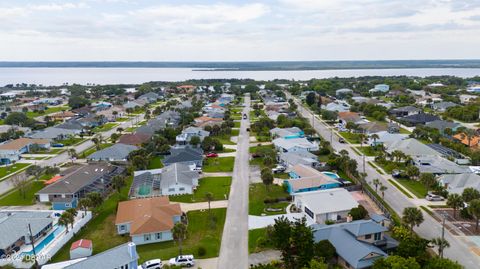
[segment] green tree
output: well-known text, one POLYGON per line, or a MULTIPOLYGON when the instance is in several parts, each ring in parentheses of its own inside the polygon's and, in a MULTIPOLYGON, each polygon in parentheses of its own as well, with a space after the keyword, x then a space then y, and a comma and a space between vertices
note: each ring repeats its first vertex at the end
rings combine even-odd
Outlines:
POLYGON ((76 151, 75 148, 69 148, 71 149, 67 149, 69 150, 67 151, 72 163, 74 162, 74 161, 78 156, 76 151))
POLYGON ((419 171, 419 170, 416 166, 410 165, 406 168, 406 173, 409 178, 414 179, 420 174, 419 171))
POLYGON ((26 172, 27 176, 34 176, 34 177, 37 182, 39 178, 43 171, 43 168, 37 165, 32 165, 28 167, 27 166, 26 172))
POLYGON ((212 202, 214 198, 213 193, 209 192, 207 192, 206 194, 205 192, 205 197, 208 203, 208 210, 210 216, 211 213, 211 202, 212 202))
POLYGON ((353 220, 358 220, 365 219, 366 216, 368 216, 368 212, 362 205, 358 205, 358 207, 352 208, 349 212, 350 215, 352 216, 353 220))
POLYGON ((388 187, 382 184, 381 183, 380 190, 382 195, 382 199, 384 199, 385 192, 388 188, 388 187))
POLYGON ((442 258, 443 258, 443 254, 445 249, 446 248, 450 247, 450 245, 448 241, 446 239, 442 238, 438 237, 440 238, 433 238, 431 241, 432 244, 438 247, 439 256, 442 258))
POLYGON ((391 255, 386 258, 382 258, 375 261, 373 265, 372 269, 420 269, 421 267, 413 257, 407 258, 406 258, 399 256, 391 255))
POLYGON ((473 200, 475 199, 479 199, 480 197, 480 193, 478 190, 471 187, 467 187, 469 188, 465 188, 462 193, 462 197, 464 202, 468 203, 473 200))
POLYGON ((268 168, 263 168, 261 172, 261 177, 262 181, 266 187, 267 191, 269 190, 269 186, 272 184, 274 179, 270 169, 268 168))
POLYGON ((336 251, 335 247, 327 240, 322 240, 314 244, 314 253, 316 257, 319 257, 324 259, 324 261, 329 262, 335 257, 336 251))
POLYGON ((456 217, 457 209, 463 206, 463 200, 462 196, 456 193, 453 193, 448 195, 446 204, 453 209, 453 214, 455 219, 456 217))
POLYGON ((469 204, 467 209, 470 214, 472 215, 475 220, 476 225, 475 227, 475 231, 478 231, 480 215, 480 199, 473 199, 475 200, 471 200, 469 204))
POLYGON ((417 208, 415 207, 408 207, 404 209, 402 219, 406 224, 410 226, 410 230, 413 231, 413 227, 415 226, 419 226, 424 220, 422 212, 417 208))
POLYGON ((95 208, 99 207, 103 202, 103 198, 101 194, 97 192, 91 192, 86 195, 86 199, 87 197, 90 201, 90 207, 95 208))
POLYGON ((179 255, 182 255, 182 244, 185 239, 187 235, 187 226, 182 222, 177 222, 174 226, 172 230, 172 234, 175 241, 176 240, 178 242, 179 246, 179 255))
POLYGON ((431 257, 433 258, 428 259, 427 263, 424 265, 423 269, 463 269, 463 266, 451 260, 442 258, 435 257, 431 257))
POLYGON ((381 184, 379 179, 377 178, 375 179, 374 180, 373 178, 372 183, 375 187, 375 191, 377 194, 378 190, 378 186, 381 184))
POLYGON ((72 215, 67 212, 64 212, 59 218, 57 223, 59 224, 57 225, 64 226, 66 229, 67 234, 69 230, 68 227, 68 226, 70 223, 70 216, 72 215))
POLYGON ((112 178, 112 185, 115 190, 119 193, 120 193, 122 188, 125 186, 126 186, 126 181, 125 177, 120 175, 117 175, 112 178))
POLYGON ((112 133, 110 137, 110 139, 112 143, 116 143, 116 141, 120 138, 120 134, 118 133, 112 133))
POLYGON ((196 136, 192 136, 194 137, 191 137, 190 142, 191 145, 196 146, 201 143, 200 137, 196 136))
POLYGON ((431 173, 422 173, 421 175, 420 173, 420 178, 419 180, 425 187, 428 190, 432 189, 437 183, 436 179, 435 181, 435 176, 431 173))
POLYGON ((306 97, 305 101, 308 106, 312 106, 315 102, 315 98, 316 94, 314 92, 310 92, 312 93, 309 93, 306 97))
POLYGON ((91 203, 92 204, 90 199, 86 198, 81 198, 78 203, 77 205, 80 209, 84 210, 84 214, 86 215, 88 208, 91 207, 91 203))
POLYGON ((309 262, 308 266, 305 266, 301 269, 327 269, 329 268, 328 264, 325 263, 314 259, 309 262))

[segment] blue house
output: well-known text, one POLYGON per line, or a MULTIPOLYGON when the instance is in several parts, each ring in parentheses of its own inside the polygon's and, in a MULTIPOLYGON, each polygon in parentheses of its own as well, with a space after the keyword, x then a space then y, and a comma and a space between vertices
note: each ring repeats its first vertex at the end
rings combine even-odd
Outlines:
POLYGON ((317 170, 312 167, 300 164, 294 166, 289 174, 291 178, 283 182, 287 186, 287 190, 290 194, 328 189, 337 188, 341 186, 341 182, 336 179, 332 176, 330 176, 317 170))
POLYGON ((277 128, 279 127, 272 129, 271 128, 270 133, 273 138, 295 139, 293 138, 302 138, 304 137, 304 133, 301 129, 297 127, 287 128, 277 128))

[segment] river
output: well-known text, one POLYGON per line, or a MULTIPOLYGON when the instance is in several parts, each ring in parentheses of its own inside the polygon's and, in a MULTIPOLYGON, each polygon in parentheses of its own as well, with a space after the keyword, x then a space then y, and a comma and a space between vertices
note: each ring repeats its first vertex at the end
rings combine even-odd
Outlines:
POLYGON ((423 68, 401 69, 348 69, 326 70, 258 71, 245 71, 227 70, 217 71, 201 70, 199 71, 188 68, 0 68, 0 85, 23 83, 42 85, 46 86, 53 85, 60 85, 77 83, 85 85, 90 84, 138 84, 151 81, 166 81, 170 82, 194 79, 238 79, 271 80, 275 79, 302 80, 308 80, 314 78, 349 77, 372 76, 396 76, 400 75, 426 77, 426 76, 449 75, 456 76, 464 78, 476 76, 480 76, 480 68, 423 68))

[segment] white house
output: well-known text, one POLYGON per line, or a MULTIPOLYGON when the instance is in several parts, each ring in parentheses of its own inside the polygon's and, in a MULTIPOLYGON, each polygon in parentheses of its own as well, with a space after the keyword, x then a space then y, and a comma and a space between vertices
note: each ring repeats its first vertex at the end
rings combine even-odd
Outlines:
POLYGON ((389 85, 385 84, 378 84, 374 86, 374 88, 369 90, 370 93, 377 92, 388 92, 389 90, 389 85))
POLYGON ((293 194, 293 202, 297 208, 301 209, 307 219, 311 219, 317 223, 322 224, 326 221, 338 221, 345 220, 349 212, 353 208, 358 207, 359 204, 347 190, 342 188, 333 188, 335 189, 318 190, 320 191, 302 192, 293 194))
POLYGON ((305 138, 277 138, 272 141, 275 147, 278 151, 288 152, 309 151, 315 151, 319 150, 319 145, 315 143, 313 143, 309 141, 305 138))
POLYGON ((188 144, 190 141, 192 137, 196 136, 200 138, 200 141, 203 141, 205 137, 209 136, 211 132, 206 131, 201 128, 195 127, 188 127, 182 131, 182 133, 176 136, 176 140, 177 144, 182 145, 188 144))

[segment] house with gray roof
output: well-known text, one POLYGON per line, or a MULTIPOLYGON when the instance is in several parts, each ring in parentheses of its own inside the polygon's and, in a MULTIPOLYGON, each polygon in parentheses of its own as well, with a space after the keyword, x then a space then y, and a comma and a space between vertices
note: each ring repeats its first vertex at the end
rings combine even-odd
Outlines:
POLYGON ((51 212, 39 211, 0 211, 0 256, 12 254, 19 251, 21 246, 25 244, 31 244, 30 233, 27 224, 30 224, 32 231, 34 242, 49 232, 53 227, 53 219, 51 216, 51 212))
POLYGON ((55 127, 49 127, 42 130, 37 131, 29 135, 28 137, 36 139, 46 139, 54 141, 55 140, 61 140, 66 139, 69 137, 79 135, 81 132, 81 130, 75 129, 67 129, 55 127))
POLYGON ((428 127, 436 129, 442 134, 444 134, 446 128, 450 129, 454 134, 457 130, 457 129, 461 127, 461 124, 452 121, 438 120, 434 120, 436 121, 429 122, 424 125, 427 127, 428 127))
POLYGON ((449 174, 441 175, 437 180, 449 193, 453 193, 462 194, 465 188, 473 188, 480 191, 480 176, 474 173, 463 173, 459 174, 449 174))
POLYGON ((156 131, 163 129, 167 127, 177 127, 180 122, 181 118, 181 117, 180 113, 175 111, 170 110, 164 112, 155 118, 148 121, 147 125, 154 129, 156 131))
POLYGON ((378 137, 377 139, 373 139, 371 138, 373 134, 372 133, 369 137, 367 144, 371 146, 376 146, 394 142, 395 141, 400 141, 408 138, 409 136, 406 134, 395 133, 391 133, 387 131, 382 131, 380 132, 375 133, 378 137))
POLYGON ((390 110, 389 113, 390 114, 396 117, 402 117, 414 115, 419 113, 422 112, 422 109, 412 106, 403 106, 405 107, 401 107, 395 108, 390 110))
POLYGON ((164 159, 163 161, 164 165, 169 165, 175 163, 181 163, 189 165, 194 165, 197 167, 202 167, 203 161, 203 152, 201 149, 189 147, 175 147, 170 150, 171 154, 164 159))
POLYGON ((437 116, 432 114, 423 113, 419 113, 419 114, 412 115, 403 117, 399 119, 398 120, 408 126, 415 126, 420 124, 424 125, 430 122, 432 122, 441 119, 437 116))
POLYGON ((313 167, 316 167, 320 165, 320 163, 317 156, 307 151, 289 152, 283 152, 283 151, 278 154, 278 161, 283 165, 288 168, 300 164, 313 167))
POLYGON ((407 138, 409 139, 390 141, 385 143, 387 153, 391 154, 393 151, 398 150, 404 153, 405 155, 414 157, 417 156, 441 156, 441 153, 438 152, 417 140, 413 138, 407 138))
POLYGON ((318 224, 312 225, 314 240, 316 242, 327 240, 334 246, 338 255, 337 260, 338 264, 345 268, 352 268, 356 269, 371 268, 376 260, 387 257, 386 251, 396 248, 399 245, 397 241, 386 235, 387 228, 379 224, 372 220, 358 220, 350 222, 330 225, 318 224))
POLYGON ((435 156, 429 155, 431 156, 418 156, 413 158, 413 162, 415 166, 419 169, 420 173, 431 173, 435 175, 450 174, 454 174, 467 173, 471 171, 468 166, 459 165, 440 156, 435 156))
POLYGON ((63 175, 56 181, 45 187, 36 193, 37 200, 44 203, 52 203, 52 208, 55 210, 64 210, 70 208, 76 208, 79 199, 84 198, 88 193, 95 192, 102 194, 106 194, 111 188, 111 181, 114 176, 122 174, 125 168, 108 164, 99 164, 82 165, 70 170, 68 174, 63 175))
POLYGON ((85 128, 79 121, 75 120, 70 120, 68 121, 63 123, 56 126, 55 126, 56 128, 72 130, 76 130, 80 132, 82 132, 86 129, 85 128))
POLYGON ((87 161, 104 161, 120 163, 125 163, 128 161, 127 158, 130 153, 138 149, 138 147, 133 145, 129 145, 118 143, 111 146, 101 150, 95 152, 87 157, 87 161))
POLYGON ((128 242, 92 256, 56 263, 44 265, 43 264, 42 269, 82 269, 86 268, 91 269, 122 268, 127 269, 137 269, 139 256, 136 250, 136 245, 132 242, 128 242))
POLYGON ((458 104, 448 101, 444 101, 446 102, 440 102, 434 103, 431 105, 433 110, 440 112, 445 112, 448 108, 458 106, 458 104))
POLYGON ((194 166, 181 163, 174 163, 159 169, 143 170, 134 172, 134 179, 129 194, 130 198, 141 198, 161 196, 192 194, 198 185, 199 175, 197 171, 193 171, 194 166))
POLYGON ((137 98, 139 100, 143 100, 147 102, 148 103, 153 103, 160 99, 160 97, 157 93, 151 92, 149 92, 142 95, 137 98))
POLYGON ((322 109, 324 109, 330 111, 342 112, 346 112, 350 111, 350 106, 347 102, 343 101, 338 101, 338 100, 333 102, 326 104, 328 105, 322 105, 322 109))
POLYGON ((197 136, 195 137, 199 137, 200 141, 203 141, 205 137, 209 136, 211 132, 206 131, 201 128, 195 127, 186 127, 182 132, 182 133, 176 136, 176 140, 177 144, 181 145, 185 145, 189 143, 192 137, 197 136))

